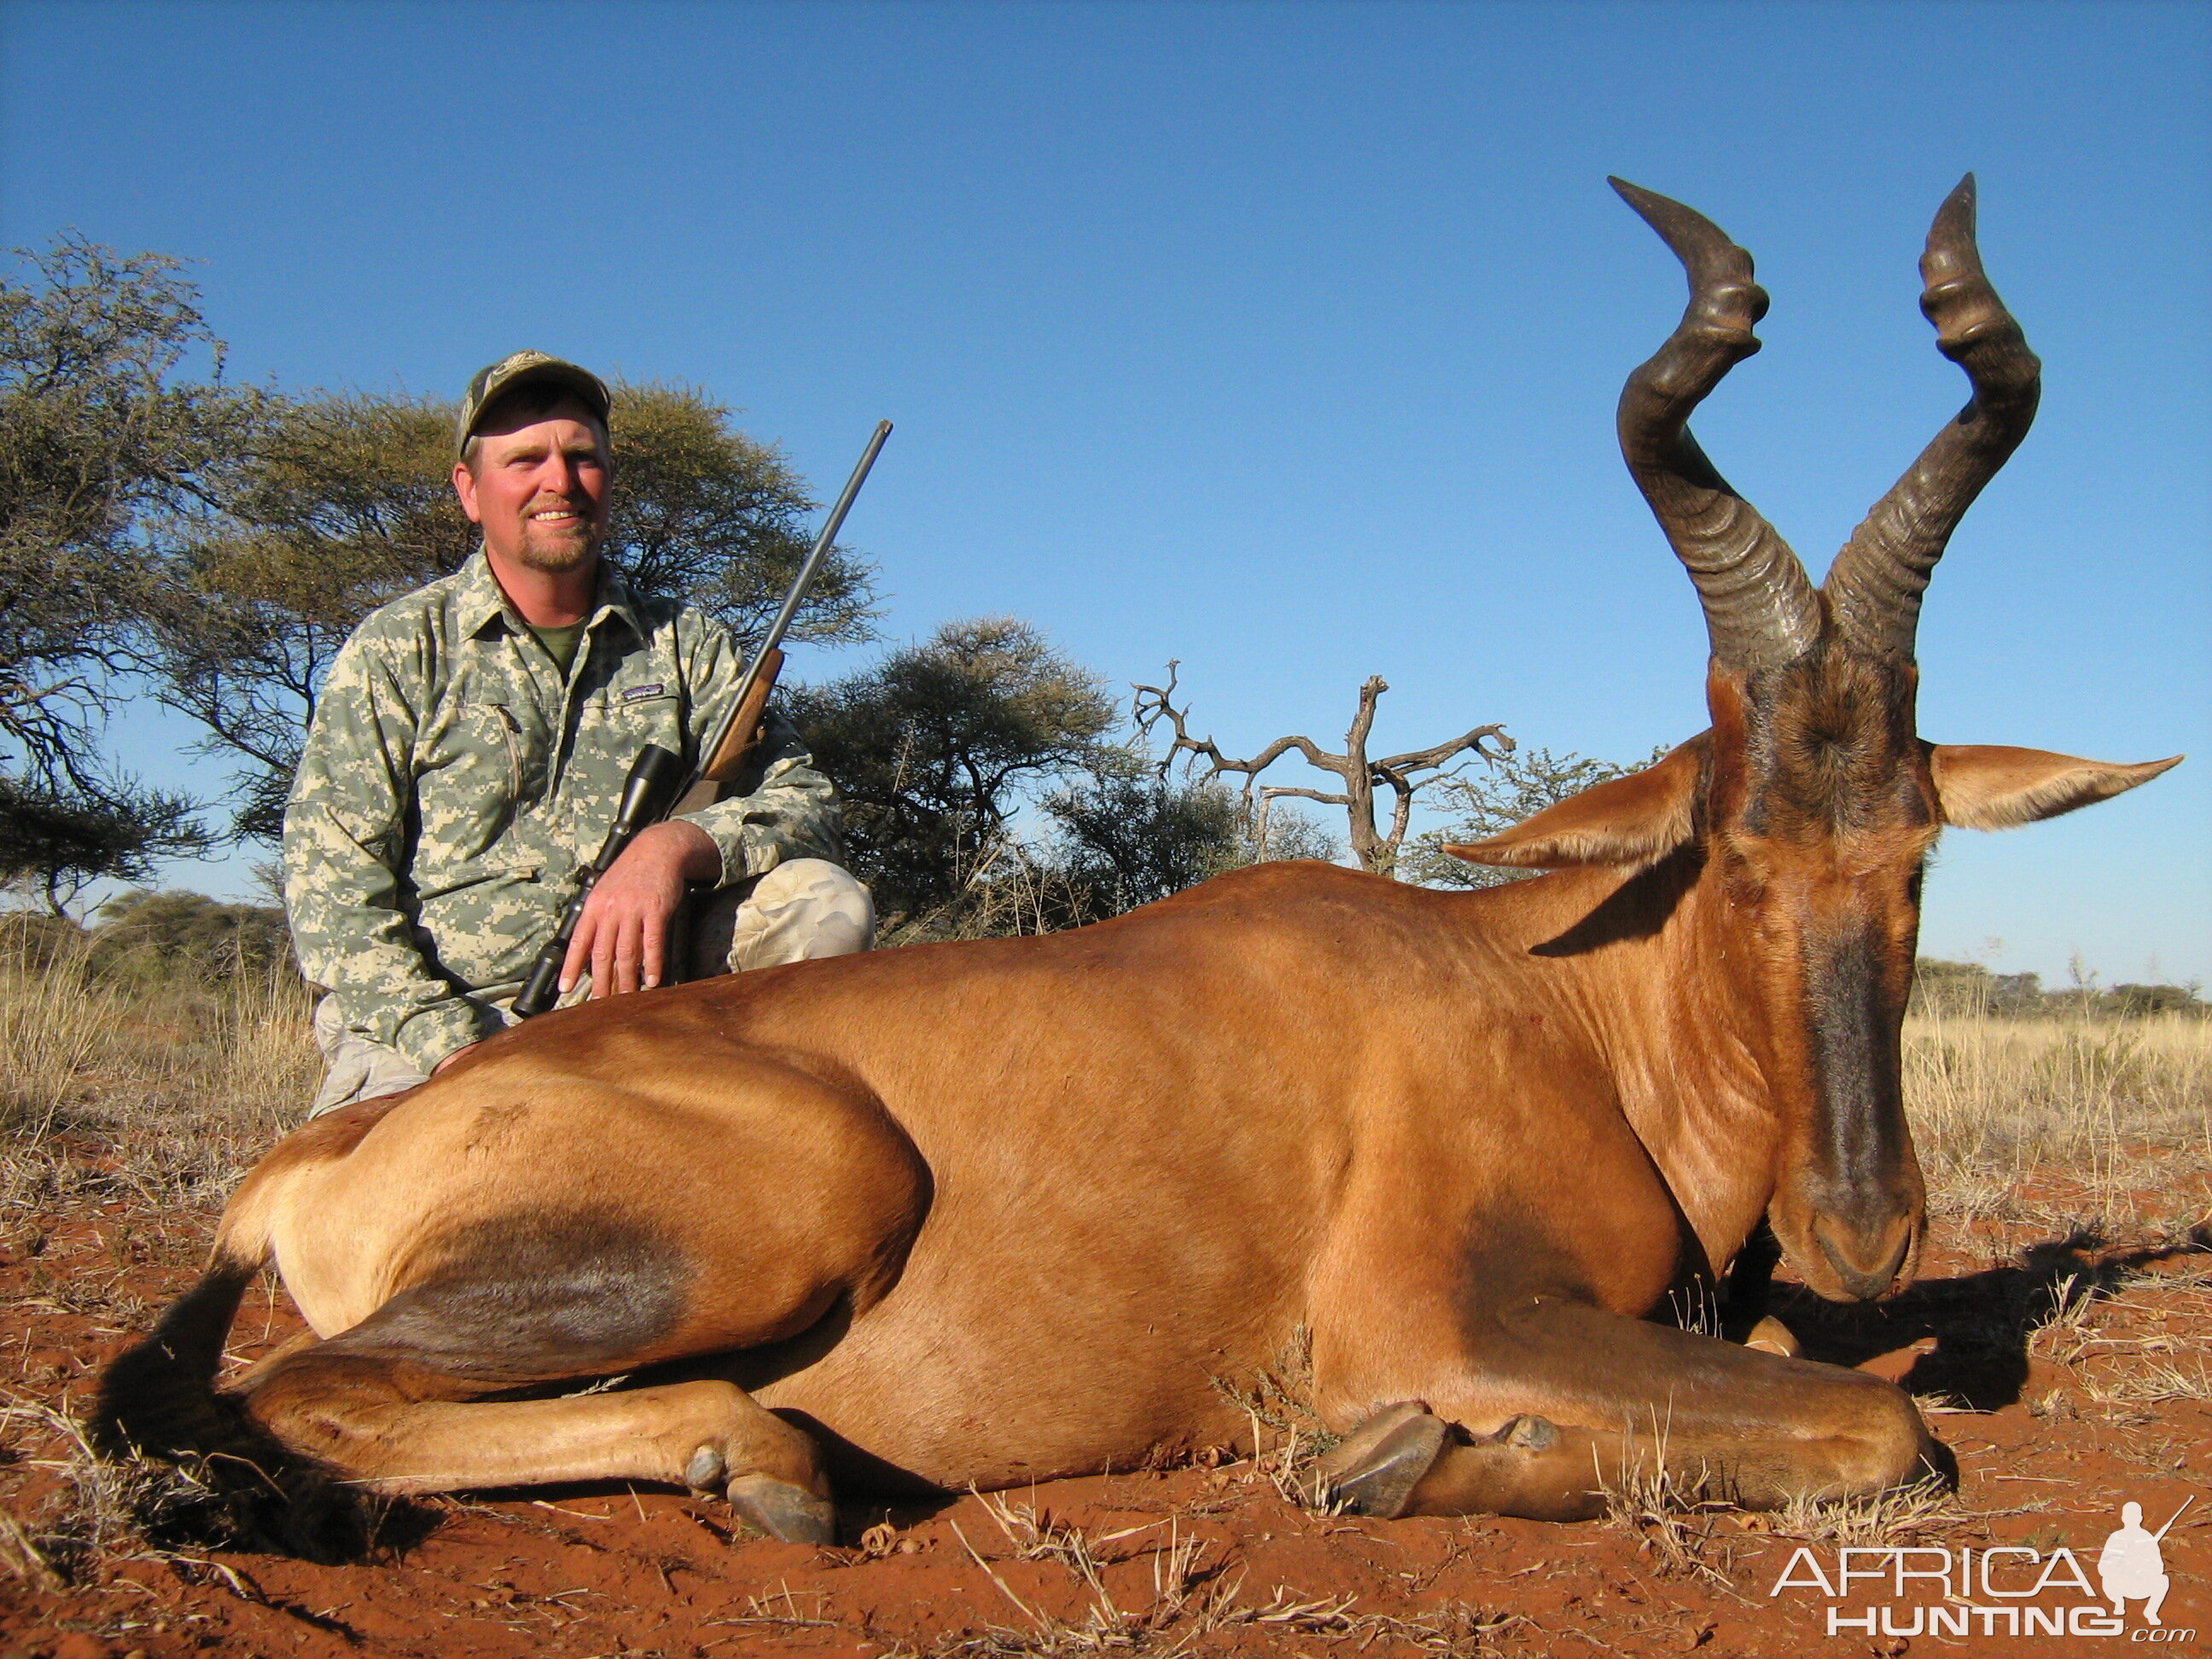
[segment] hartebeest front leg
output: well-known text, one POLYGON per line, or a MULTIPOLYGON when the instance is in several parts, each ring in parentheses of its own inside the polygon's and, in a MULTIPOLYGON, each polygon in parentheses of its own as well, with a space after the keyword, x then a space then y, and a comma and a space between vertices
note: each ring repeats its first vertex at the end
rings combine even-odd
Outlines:
POLYGON ((1492 1319, 1487 1336, 1459 1362, 1441 1367, 1425 1399, 1389 1406, 1358 1427, 1324 1462, 1323 1472, 1355 1510, 1377 1515, 1496 1513, 1553 1521, 1586 1518, 1603 1512, 1607 1489, 1658 1468, 1751 1508, 1776 1508, 1795 1498, 1874 1493, 1934 1471, 1941 1456, 1909 1399, 1891 1383, 1863 1374, 1753 1350, 1565 1300, 1540 1299, 1492 1319))
POLYGON ((1666 1188, 1634 1159, 1620 1125, 1585 1119, 1577 1180, 1607 1222, 1603 1231, 1555 1237, 1541 1278, 1514 1266, 1536 1254, 1492 1249, 1490 1239, 1529 1223, 1501 1206, 1479 1203, 1462 1227, 1466 1254, 1455 1258, 1409 1249, 1409 1218, 1443 1206, 1402 1202, 1438 1159, 1382 1159, 1347 1205, 1310 1305, 1317 1405, 1347 1436, 1322 1471, 1354 1509, 1375 1515, 1486 1512, 1549 1520, 1582 1519, 1603 1512, 1608 1491, 1658 1467, 1750 1507, 1777 1507, 1798 1497, 1874 1492, 1915 1478, 1936 1452, 1909 1399, 1893 1384, 1870 1376, 1743 1346, 1609 1310, 1580 1285, 1603 1286, 1614 1308, 1642 1306, 1663 1292, 1689 1250, 1666 1188), (1641 1279, 1620 1273, 1621 1261, 1646 1264, 1641 1279))

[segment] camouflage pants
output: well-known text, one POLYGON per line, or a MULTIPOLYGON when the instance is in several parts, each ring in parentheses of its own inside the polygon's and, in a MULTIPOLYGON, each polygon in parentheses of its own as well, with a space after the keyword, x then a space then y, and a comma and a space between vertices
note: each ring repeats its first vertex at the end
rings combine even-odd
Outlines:
MULTIPOLYGON (((866 951, 874 945, 874 908, 866 888, 846 871, 823 860, 789 860, 759 878, 708 893, 692 909, 682 978, 691 979, 866 951)), ((330 1069, 307 1113, 311 1118, 337 1108, 410 1089, 427 1079, 398 1048, 374 1042, 343 1027, 334 999, 325 996, 315 1008, 313 1033, 330 1069)), ((586 981, 562 1000, 565 1006, 588 995, 586 981)), ((502 1006, 514 993, 498 998, 502 1006)))

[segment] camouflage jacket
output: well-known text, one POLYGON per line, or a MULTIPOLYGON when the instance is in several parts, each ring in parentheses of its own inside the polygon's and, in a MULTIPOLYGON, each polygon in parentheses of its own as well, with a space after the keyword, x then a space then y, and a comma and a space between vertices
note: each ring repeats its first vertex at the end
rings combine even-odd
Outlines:
MULTIPOLYGON (((574 874, 598 852, 636 754, 654 742, 695 763, 734 694, 743 662, 727 632, 700 611, 671 599, 637 597, 610 570, 567 678, 506 599, 481 550, 463 568, 372 613, 342 647, 320 695, 285 812, 282 854, 288 914, 304 975, 331 992, 348 1029, 399 1050, 422 1070, 506 1024, 504 1011, 572 895, 574 874)), ((789 723, 772 709, 737 796, 689 816, 720 849, 724 884, 761 874, 790 857, 842 860, 836 796, 789 723)))

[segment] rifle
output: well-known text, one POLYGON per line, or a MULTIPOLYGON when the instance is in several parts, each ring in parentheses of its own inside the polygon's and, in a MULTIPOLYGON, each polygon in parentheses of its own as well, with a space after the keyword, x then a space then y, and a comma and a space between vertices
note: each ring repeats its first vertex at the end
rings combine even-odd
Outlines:
POLYGON ((714 787, 736 777, 757 740, 768 700, 785 659, 779 647, 893 426, 880 422, 758 647, 744 671, 730 708, 710 742, 701 748, 701 764, 686 775, 681 757, 654 744, 645 746, 628 776, 613 823, 594 860, 577 873, 577 886, 553 936, 538 953, 525 987, 510 1006, 518 1018, 529 1018, 551 1008, 558 998, 560 973, 591 893, 639 833, 692 804, 695 793, 705 793, 709 805, 714 787))

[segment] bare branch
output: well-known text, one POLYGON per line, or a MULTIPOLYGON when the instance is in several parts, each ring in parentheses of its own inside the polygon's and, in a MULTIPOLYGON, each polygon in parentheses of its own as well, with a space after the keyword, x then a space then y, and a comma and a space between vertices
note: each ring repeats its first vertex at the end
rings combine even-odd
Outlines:
POLYGON ((1282 786, 1265 786, 1260 793, 1267 799, 1292 798, 1310 799, 1319 803, 1340 805, 1351 805, 1351 798, 1344 794, 1332 794, 1303 787, 1282 786))
POLYGON ((1280 737, 1248 760, 1226 757, 1212 737, 1194 738, 1188 726, 1188 708, 1172 702, 1179 684, 1179 661, 1170 660, 1165 685, 1133 684, 1133 720, 1140 737, 1149 738, 1164 722, 1174 734, 1157 769, 1163 776, 1181 756, 1210 781, 1232 773, 1243 775, 1245 812, 1264 852, 1267 801, 1287 796, 1346 808, 1352 847, 1363 867, 1374 873, 1391 874, 1407 830, 1415 798, 1423 788, 1460 770, 1451 763, 1464 756, 1492 763, 1514 751, 1515 743, 1500 724, 1486 725, 1431 747, 1373 761, 1365 752, 1381 696, 1389 689, 1382 677, 1372 676, 1362 684, 1344 754, 1329 752, 1302 734, 1280 737), (1270 784, 1255 790, 1261 774, 1294 750, 1310 767, 1343 780, 1342 793, 1270 784), (1391 826, 1387 836, 1376 830, 1374 793, 1379 785, 1393 792, 1391 826))
POLYGON ((1387 842, 1394 850, 1402 844, 1403 838, 1408 826, 1413 803, 1419 784, 1410 782, 1399 775, 1392 774, 1389 778, 1395 797, 1392 817, 1392 828, 1387 842))
POLYGON ((1133 707, 1133 721, 1140 736, 1148 737, 1163 718, 1170 723, 1176 735, 1157 770, 1164 776, 1177 755, 1187 753, 1208 762, 1208 780, 1232 771, 1254 776, 1294 748, 1316 768, 1344 775, 1350 763, 1347 757, 1324 752, 1307 737, 1293 735, 1277 739, 1258 756, 1248 760, 1233 760, 1223 756, 1212 738, 1192 738, 1187 726, 1188 708, 1175 708, 1170 700, 1177 684, 1178 660, 1170 660, 1167 686, 1158 687, 1132 683, 1136 695, 1133 707))
POLYGON ((1477 727, 1459 737, 1428 749, 1387 757, 1371 763, 1379 772, 1393 772, 1437 768, 1462 753, 1473 750, 1485 759, 1499 758, 1514 751, 1516 746, 1502 725, 1493 724, 1477 727), (1495 755, 1481 747, 1485 742, 1494 742, 1497 747, 1495 755))

